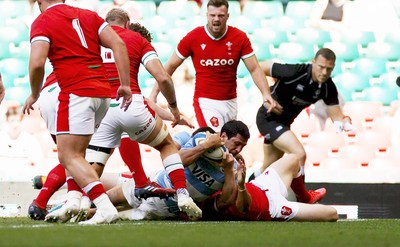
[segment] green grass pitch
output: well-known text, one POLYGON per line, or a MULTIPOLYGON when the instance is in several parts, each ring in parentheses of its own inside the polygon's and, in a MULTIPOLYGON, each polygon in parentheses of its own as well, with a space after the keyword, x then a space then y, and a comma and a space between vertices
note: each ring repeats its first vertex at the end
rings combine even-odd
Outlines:
POLYGON ((51 246, 82 246, 86 247, 97 246, 108 246, 112 247, 123 246, 165 246, 178 247, 183 246, 188 247, 195 246, 208 247, 241 246, 246 247, 257 246, 294 246, 298 247, 309 246, 317 247, 342 246, 379 247, 400 246, 400 220, 390 219, 360 220, 354 221, 340 220, 334 223, 306 222, 192 222, 166 221, 120 221, 113 225, 80 226, 76 224, 58 224, 34 221, 23 217, 15 218, 0 218, 0 247, 13 246, 36 246, 40 247, 51 246))

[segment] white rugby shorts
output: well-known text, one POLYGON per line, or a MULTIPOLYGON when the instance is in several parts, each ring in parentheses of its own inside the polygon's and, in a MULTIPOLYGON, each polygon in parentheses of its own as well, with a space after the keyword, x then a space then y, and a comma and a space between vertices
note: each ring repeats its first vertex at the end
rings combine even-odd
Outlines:
POLYGON ((139 142, 144 141, 153 131, 156 125, 155 113, 145 104, 143 95, 138 94, 132 94, 132 102, 127 110, 121 109, 122 97, 118 100, 112 99, 110 103, 110 107, 99 128, 90 141, 90 145, 111 148, 117 148, 120 144, 121 135, 124 131, 130 138, 139 142))
POLYGON ((194 104, 194 108, 199 125, 202 126, 202 121, 205 121, 206 126, 213 128, 216 132, 220 132, 223 125, 228 121, 237 119, 238 110, 237 107, 237 99, 225 100, 217 100, 205 98, 199 98, 198 101, 199 104, 194 104))
POLYGON ((109 107, 110 98, 102 98, 86 97, 78 96, 74 94, 69 94, 60 92, 59 97, 59 101, 56 118, 57 124, 57 134, 91 135, 97 130, 109 107))
POLYGON ((54 83, 42 89, 38 102, 38 105, 41 115, 45 122, 50 133, 50 134, 55 135, 56 133, 56 117, 58 105, 58 98, 60 90, 58 83, 54 83))
POLYGON ((264 172, 253 180, 250 182, 252 183, 263 190, 264 190, 269 202, 269 209, 271 218, 275 219, 279 219, 287 221, 293 219, 299 211, 299 206, 297 202, 287 201, 288 191, 285 185, 279 175, 275 170, 271 168, 267 168, 264 172))

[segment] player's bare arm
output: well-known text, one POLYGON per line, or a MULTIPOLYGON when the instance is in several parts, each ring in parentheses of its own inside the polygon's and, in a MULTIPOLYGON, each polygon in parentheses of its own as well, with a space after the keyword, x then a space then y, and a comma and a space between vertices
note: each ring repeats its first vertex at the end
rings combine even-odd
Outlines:
POLYGON ((228 150, 224 153, 224 155, 221 163, 221 167, 223 167, 224 171, 224 182, 221 195, 218 197, 217 202, 217 208, 219 209, 223 209, 231 205, 235 202, 236 198, 236 192, 237 188, 236 183, 234 165, 234 158, 232 154, 230 154, 228 150))
MULTIPOLYGON (((174 52, 164 66, 166 72, 171 76, 175 71, 183 62, 185 60, 180 59, 175 52, 174 52)), ((157 97, 160 91, 159 85, 155 84, 149 97, 152 101, 157 102, 157 97)))
POLYGON ((251 203, 252 200, 250 195, 247 191, 245 185, 246 170, 246 166, 239 164, 238 166, 237 175, 238 187, 238 191, 236 201, 236 206, 239 211, 243 213, 245 213, 249 210, 251 203))
POLYGON ((245 64, 251 75, 254 82, 259 89, 262 94, 263 98, 263 102, 268 103, 268 112, 272 112, 275 108, 278 112, 282 110, 282 106, 281 106, 272 98, 267 80, 266 79, 265 75, 262 70, 255 55, 250 57, 243 60, 245 64))
MULTIPOLYGON (((170 75, 166 72, 159 59, 153 59, 146 63, 145 67, 154 78, 156 79, 158 87, 161 92, 166 99, 168 103, 169 108, 174 117, 173 121, 172 126, 176 126, 179 122, 181 117, 176 98, 175 90, 173 81, 170 75)), ((151 96, 150 100, 152 100, 154 97, 151 96)))
POLYGON ((23 107, 23 113, 27 113, 30 114, 30 110, 34 110, 33 105, 39 98, 45 71, 44 70, 45 64, 48 54, 50 47, 50 43, 45 41, 36 41, 31 44, 31 49, 29 63, 29 76, 31 91, 31 95, 27 99, 23 107))
POLYGON ((219 134, 216 133, 212 134, 208 132, 207 131, 207 136, 205 141, 194 147, 189 149, 180 149, 179 152, 182 162, 185 167, 193 163, 203 155, 203 153, 212 148, 222 147, 220 146, 224 145, 224 143, 221 138, 219 134))

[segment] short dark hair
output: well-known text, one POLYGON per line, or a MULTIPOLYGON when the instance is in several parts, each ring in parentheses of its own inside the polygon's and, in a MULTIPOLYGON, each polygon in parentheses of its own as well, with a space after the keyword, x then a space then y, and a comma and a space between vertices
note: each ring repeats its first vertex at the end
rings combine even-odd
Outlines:
POLYGON ((323 48, 319 49, 315 55, 314 59, 315 59, 319 56, 321 55, 323 57, 328 60, 336 60, 336 56, 334 52, 331 49, 327 48, 323 48))
POLYGON ((201 127, 197 129, 192 133, 192 137, 196 135, 198 133, 203 132, 207 132, 207 131, 211 133, 212 134, 216 133, 211 127, 205 126, 207 127, 201 127))
POLYGON ((143 37, 144 37, 150 44, 152 40, 152 36, 148 29, 139 23, 132 23, 129 25, 129 29, 138 33, 143 37))
POLYGON ((236 136, 238 134, 239 134, 247 140, 250 138, 250 133, 248 128, 246 124, 245 125, 242 121, 236 120, 231 120, 227 122, 222 126, 221 133, 225 133, 229 139, 236 136))
POLYGON ((228 7, 226 8, 229 9, 229 4, 227 0, 210 0, 209 2, 208 0, 207 7, 208 8, 210 6, 219 7, 224 6, 228 7))

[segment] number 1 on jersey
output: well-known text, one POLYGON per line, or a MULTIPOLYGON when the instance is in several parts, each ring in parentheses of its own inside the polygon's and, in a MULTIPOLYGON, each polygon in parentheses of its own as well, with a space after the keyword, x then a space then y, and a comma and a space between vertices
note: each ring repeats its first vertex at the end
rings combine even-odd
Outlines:
POLYGON ((80 39, 82 46, 85 46, 83 47, 88 48, 87 41, 86 43, 85 37, 78 18, 72 20, 72 25, 73 27, 76 31, 80 39))

